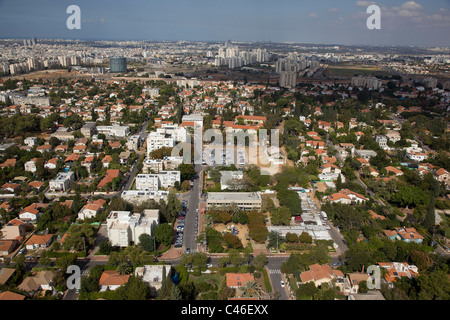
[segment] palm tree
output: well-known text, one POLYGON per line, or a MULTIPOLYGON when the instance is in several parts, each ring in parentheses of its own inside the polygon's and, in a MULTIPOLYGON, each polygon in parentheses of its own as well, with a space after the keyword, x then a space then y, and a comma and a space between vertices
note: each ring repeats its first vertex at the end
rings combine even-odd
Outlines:
POLYGON ((120 263, 117 267, 116 271, 120 274, 123 275, 132 273, 131 272, 131 266, 127 263, 120 263))
POLYGON ((253 281, 247 281, 241 288, 242 292, 243 292, 242 296, 245 297, 261 297, 262 295, 262 289, 261 287, 257 282, 253 281))

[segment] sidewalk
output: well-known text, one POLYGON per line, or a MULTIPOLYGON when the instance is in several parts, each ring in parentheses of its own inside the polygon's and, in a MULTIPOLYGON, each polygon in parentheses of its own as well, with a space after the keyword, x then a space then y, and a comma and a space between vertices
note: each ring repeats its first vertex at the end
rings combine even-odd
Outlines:
POLYGON ((174 260, 180 258, 183 253, 183 249, 181 248, 174 248, 172 245, 171 248, 167 251, 163 253, 159 258, 158 256, 158 260, 174 260))

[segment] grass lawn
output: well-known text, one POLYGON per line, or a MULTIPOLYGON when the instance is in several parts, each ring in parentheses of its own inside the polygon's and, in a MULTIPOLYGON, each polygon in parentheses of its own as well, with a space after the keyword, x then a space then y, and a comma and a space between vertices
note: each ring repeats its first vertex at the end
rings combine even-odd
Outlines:
POLYGON ((356 75, 370 76, 374 76, 378 75, 381 76, 385 75, 389 75, 389 73, 385 71, 373 66, 355 65, 332 65, 328 67, 327 72, 332 76, 348 77, 352 77, 356 75))

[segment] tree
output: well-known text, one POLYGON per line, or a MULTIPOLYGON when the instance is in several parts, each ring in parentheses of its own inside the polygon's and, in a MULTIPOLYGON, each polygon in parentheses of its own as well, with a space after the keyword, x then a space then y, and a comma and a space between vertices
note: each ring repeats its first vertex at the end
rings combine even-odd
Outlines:
POLYGON ((171 244, 173 237, 173 231, 172 227, 169 224, 165 223, 164 224, 160 224, 156 227, 155 232, 155 237, 157 242, 166 246, 168 246, 171 244))
POLYGON ((248 214, 249 224, 248 222, 249 232, 249 236, 254 240, 257 242, 261 243, 265 241, 266 239, 268 234, 268 230, 265 224, 264 219, 265 216, 257 212, 252 212, 248 214))
POLYGON ((430 197, 422 191, 423 190, 416 186, 412 186, 406 185, 408 186, 403 186, 392 196, 391 201, 397 203, 401 206, 407 206, 411 205, 416 206, 421 204, 427 206, 430 201, 430 197))
POLYGON ((177 197, 175 192, 172 189, 169 193, 167 200, 167 206, 164 211, 164 216, 167 222, 172 222, 177 214, 182 211, 181 203, 177 197))
POLYGON ((143 250, 148 251, 146 252, 151 252, 155 250, 154 245, 154 238, 149 235, 149 234, 144 233, 139 236, 139 243, 143 250))
POLYGON ((180 171, 180 175, 181 181, 192 180, 196 175, 197 174, 193 165, 191 164, 181 163, 178 167, 178 171, 180 171))
POLYGON ((234 265, 234 266, 238 266, 242 264, 243 263, 243 259, 239 252, 235 249, 230 249, 228 255, 230 263, 234 265))
POLYGON ((47 256, 42 256, 39 261, 40 264, 46 267, 51 266, 52 262, 50 258, 47 256))
POLYGON ((260 298, 262 295, 262 289, 258 282, 252 281, 248 281, 239 289, 241 289, 243 293, 242 296, 245 297, 255 297, 260 298))
POLYGON ((225 243, 226 244, 228 248, 238 249, 243 248, 243 245, 239 238, 230 232, 228 232, 223 236, 225 243))
POLYGON ((177 286, 173 285, 170 294, 170 300, 182 300, 182 295, 180 290, 177 286))
POLYGON ((314 283, 312 282, 307 282, 307 283, 299 285, 298 289, 296 291, 296 296, 297 300, 311 300, 317 292, 318 290, 314 283))
POLYGON ((265 253, 261 253, 257 255, 254 260, 255 267, 259 270, 262 270, 264 267, 266 263, 267 265, 268 260, 267 255, 265 253))
POLYGON ((127 263, 125 261, 124 263, 120 263, 117 267, 116 271, 120 274, 123 275, 130 274, 132 270, 131 266, 127 263))
POLYGON ((109 241, 105 241, 107 242, 102 242, 99 247, 99 253, 103 254, 104 255, 108 255, 110 254, 112 250, 112 246, 109 241))
POLYGON ((206 264, 208 259, 208 257, 205 253, 197 252, 192 256, 192 264, 199 269, 201 269, 206 268, 206 264))
POLYGON ((297 235, 298 234, 292 233, 286 233, 286 241, 291 243, 296 242, 298 242, 299 238, 297 235))
POLYGON ((182 182, 181 185, 181 190, 184 192, 189 190, 190 188, 190 181, 188 180, 186 180, 182 182))
POLYGON ((162 275, 162 284, 159 293, 158 299, 162 300, 166 300, 170 298, 170 294, 172 289, 173 284, 174 285, 170 278, 167 277, 167 271, 165 266, 163 266, 162 275))
POLYGON ((302 232, 302 233, 298 238, 301 243, 311 244, 312 242, 312 238, 310 234, 306 232, 302 232))
POLYGON ((270 217, 272 225, 289 225, 292 217, 291 210, 287 207, 279 207, 277 208, 273 208, 270 212, 270 217))
POLYGON ((116 293, 119 300, 145 300, 149 298, 150 294, 150 290, 149 286, 138 277, 131 275, 127 283, 116 289, 116 293))
POLYGON ((68 235, 66 239, 63 244, 63 248, 67 250, 73 249, 77 251, 86 251, 89 246, 94 244, 95 240, 95 233, 94 226, 85 223, 81 225, 73 225, 67 230, 68 235))

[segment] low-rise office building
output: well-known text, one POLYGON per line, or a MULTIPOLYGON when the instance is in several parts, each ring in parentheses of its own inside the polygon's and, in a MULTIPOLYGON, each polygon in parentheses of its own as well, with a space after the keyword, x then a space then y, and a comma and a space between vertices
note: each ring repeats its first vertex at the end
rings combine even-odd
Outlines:
POLYGON ((207 196, 207 207, 218 207, 235 205, 241 209, 246 210, 261 210, 262 200, 260 194, 256 192, 209 192, 207 196))

